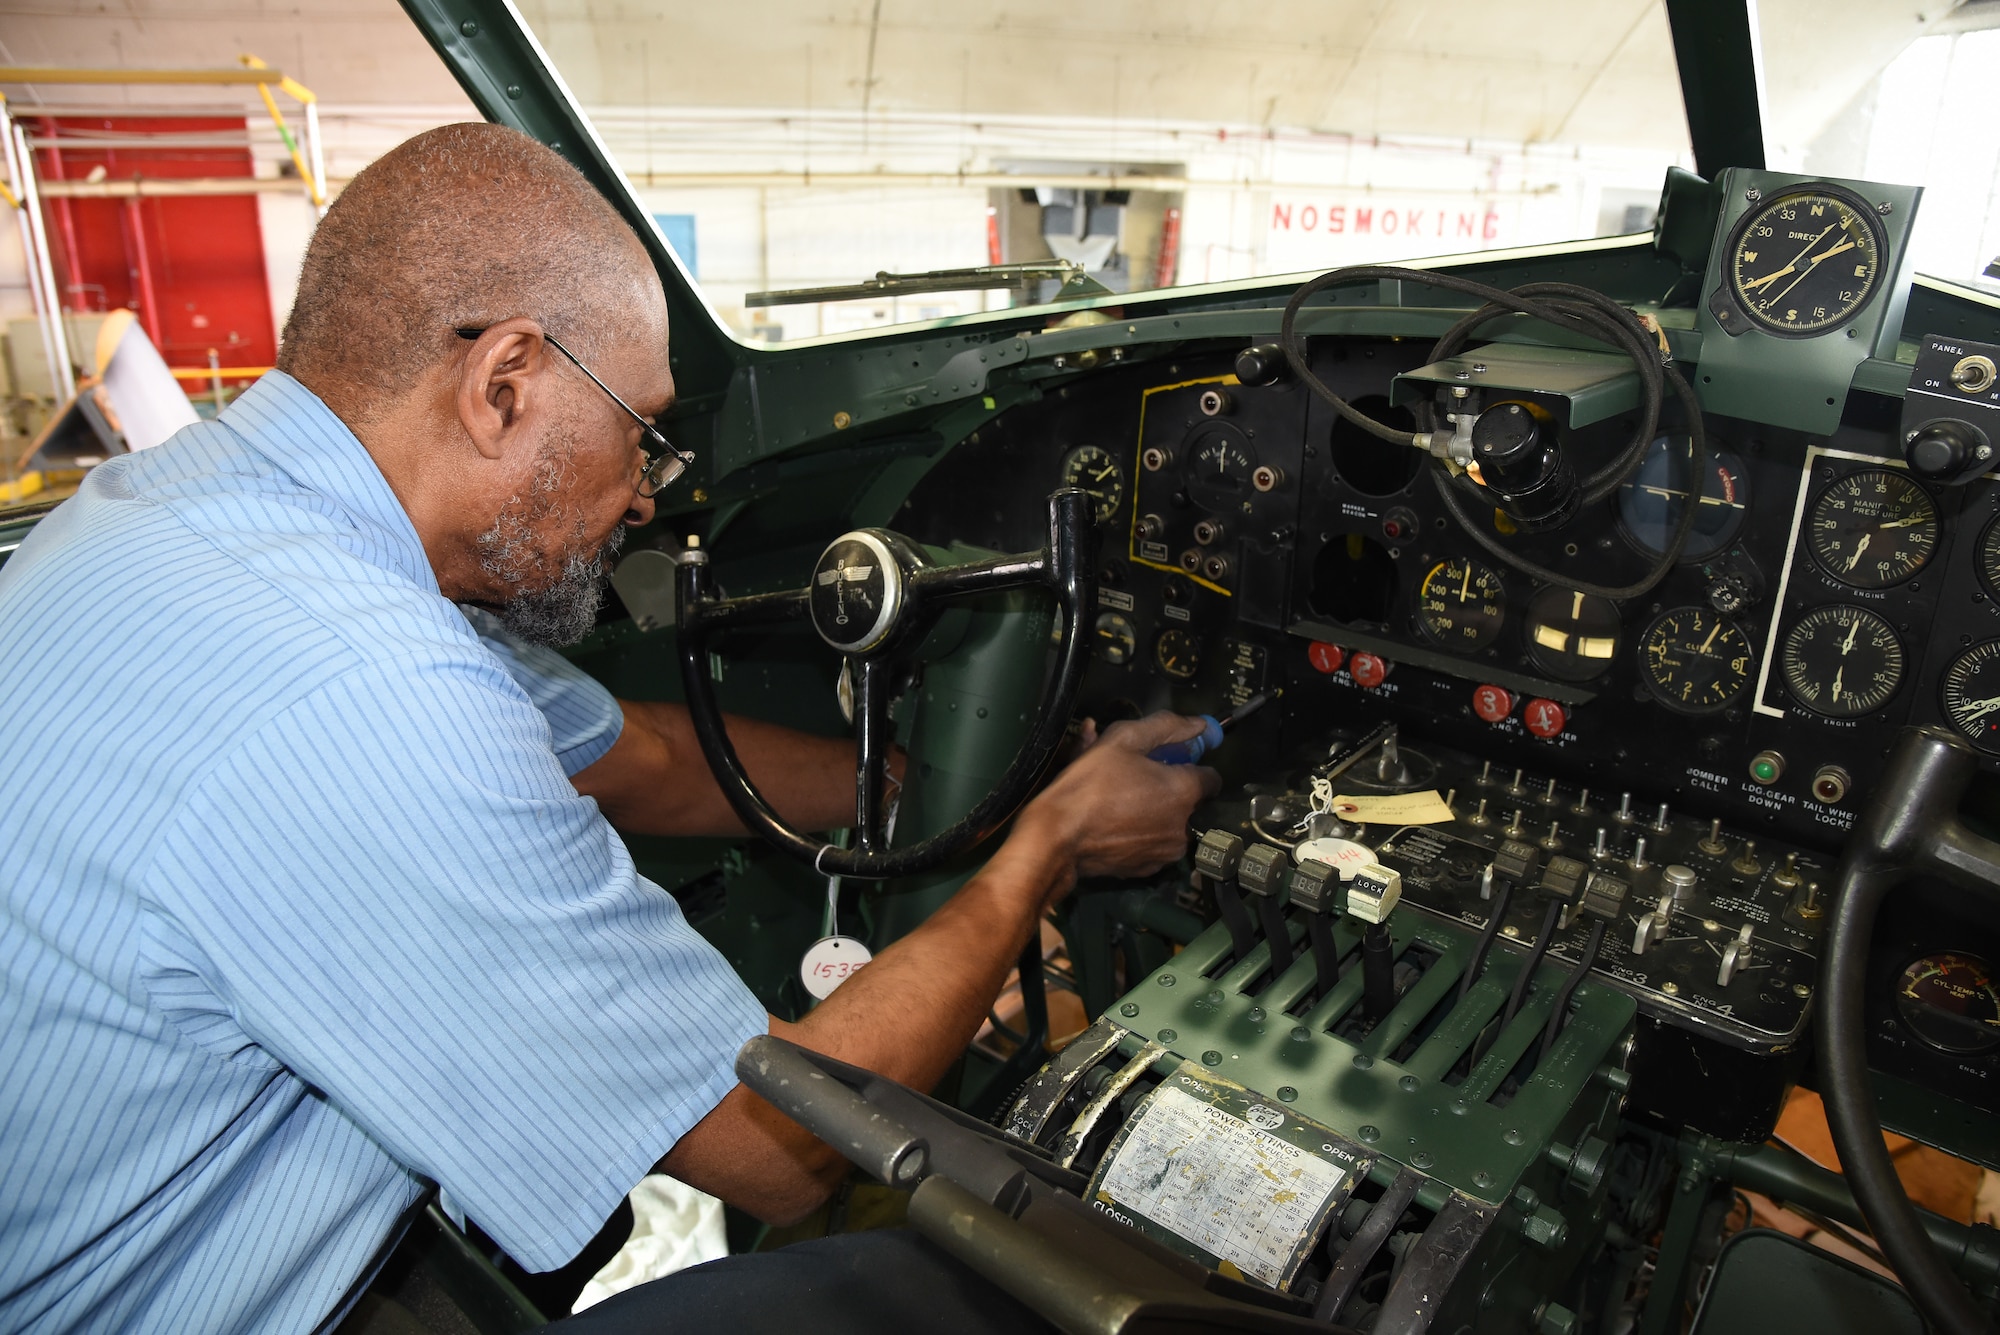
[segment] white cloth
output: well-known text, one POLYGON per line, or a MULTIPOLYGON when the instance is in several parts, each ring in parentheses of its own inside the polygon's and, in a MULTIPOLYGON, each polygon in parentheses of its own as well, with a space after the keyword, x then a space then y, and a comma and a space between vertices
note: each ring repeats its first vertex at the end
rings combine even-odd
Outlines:
POLYGON ((648 1174, 629 1195, 634 1214, 634 1230, 625 1245, 584 1287, 571 1309, 578 1312, 624 1290, 727 1255, 722 1202, 669 1176, 648 1174))

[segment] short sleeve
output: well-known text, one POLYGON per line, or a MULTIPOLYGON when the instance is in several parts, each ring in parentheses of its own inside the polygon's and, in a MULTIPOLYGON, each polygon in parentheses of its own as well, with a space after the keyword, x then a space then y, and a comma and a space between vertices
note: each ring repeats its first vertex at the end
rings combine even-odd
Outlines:
POLYGON ((576 775, 607 753, 620 736, 624 721, 621 706, 606 688, 556 651, 524 641, 505 629, 498 617, 482 609, 461 605, 461 610, 487 650, 491 652, 548 721, 554 752, 568 775, 576 775))
POLYGON ((397 1160, 434 1182, 523 1265, 540 1270, 567 1263, 650 1167, 733 1086, 735 1052, 768 1025, 765 1011, 719 953, 689 927, 672 896, 637 875, 621 841, 555 761, 539 714, 499 667, 467 646, 462 659, 355 670, 290 707, 212 769, 165 830, 148 884, 178 995, 160 1003, 213 1052, 238 1046, 223 1025, 313 1086, 397 1160))

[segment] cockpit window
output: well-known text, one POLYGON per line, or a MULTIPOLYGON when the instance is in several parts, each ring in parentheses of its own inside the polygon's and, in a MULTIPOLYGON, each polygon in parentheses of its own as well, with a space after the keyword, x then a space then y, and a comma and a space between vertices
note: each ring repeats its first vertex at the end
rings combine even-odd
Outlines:
POLYGON ((521 12, 703 293, 739 337, 776 343, 1094 295, 1254 279, 1356 262, 1478 252, 1648 230, 1667 165, 1693 166, 1667 17, 1659 0, 1623 4, 1414 0, 1263 6, 1160 4, 1151 0, 963 6, 904 0, 835 5, 798 0, 653 0, 614 8, 565 0, 525 0, 521 12))
POLYGON ((1788 0, 1758 5, 1765 88, 1767 154, 1772 168, 1815 175, 1920 185, 1926 190, 1911 243, 1916 271, 2000 291, 2000 86, 1992 75, 2000 66, 2000 12, 1988 4, 1913 6, 1844 4, 1831 16, 1826 5, 1788 0))

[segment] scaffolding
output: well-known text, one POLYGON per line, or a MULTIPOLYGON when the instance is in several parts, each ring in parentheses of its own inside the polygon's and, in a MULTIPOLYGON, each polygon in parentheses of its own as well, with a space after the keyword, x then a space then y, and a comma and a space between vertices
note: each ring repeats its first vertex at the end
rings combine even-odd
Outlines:
MULTIPOLYGON (((238 68, 195 70, 146 70, 0 66, 0 85, 252 86, 256 89, 299 177, 297 185, 249 178, 211 181, 200 180, 50 183, 67 197, 93 193, 134 197, 150 194, 234 194, 258 192, 273 185, 280 189, 302 188, 318 214, 324 215, 329 195, 316 98, 312 91, 255 57, 245 53, 238 68), (303 134, 295 135, 273 91, 300 104, 303 134)), ((4 94, 0 92, 0 153, 8 180, 0 184, 0 197, 16 214, 26 255, 30 294, 52 387, 59 404, 75 396, 77 385, 42 203, 44 192, 28 135, 4 94)), ((42 108, 37 114, 61 114, 60 109, 42 108)))

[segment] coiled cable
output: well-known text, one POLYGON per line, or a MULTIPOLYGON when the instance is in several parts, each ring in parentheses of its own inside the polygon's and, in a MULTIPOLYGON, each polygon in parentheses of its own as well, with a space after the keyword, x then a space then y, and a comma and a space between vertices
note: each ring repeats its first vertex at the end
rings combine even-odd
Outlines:
POLYGON ((1619 602, 1648 593, 1677 563, 1696 518, 1707 453, 1700 403, 1680 373, 1663 358, 1658 342, 1632 311, 1604 294, 1573 284, 1543 281, 1508 290, 1448 274, 1392 266, 1362 265, 1331 271, 1302 284, 1284 308, 1279 339, 1295 375, 1348 422, 1391 445, 1429 450, 1429 432, 1404 432, 1371 419, 1338 395, 1311 367, 1296 317, 1312 297, 1330 288, 1359 282, 1411 282, 1474 297, 1484 303, 1448 329, 1430 351, 1432 362, 1456 354, 1482 324, 1503 314, 1518 313, 1612 346, 1632 358, 1638 377, 1640 396, 1638 431, 1607 463, 1579 480, 1583 504, 1596 504, 1611 496, 1638 470, 1655 436, 1666 392, 1671 391, 1683 411, 1691 439, 1690 457, 1692 486, 1668 546, 1650 570, 1634 584, 1607 586, 1556 572, 1507 547, 1467 510, 1465 488, 1484 489, 1433 458, 1432 473, 1441 502, 1461 528, 1491 556, 1533 579, 1619 602))

